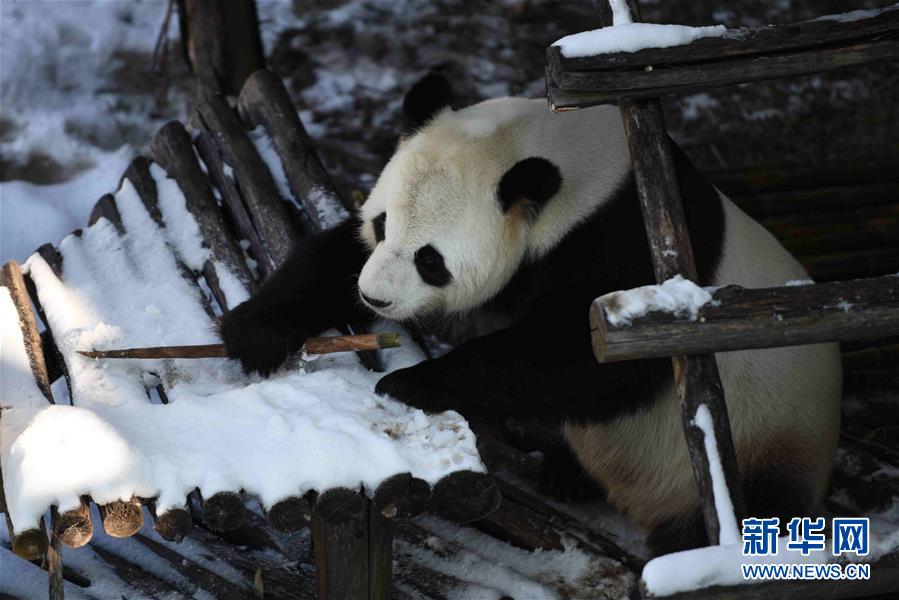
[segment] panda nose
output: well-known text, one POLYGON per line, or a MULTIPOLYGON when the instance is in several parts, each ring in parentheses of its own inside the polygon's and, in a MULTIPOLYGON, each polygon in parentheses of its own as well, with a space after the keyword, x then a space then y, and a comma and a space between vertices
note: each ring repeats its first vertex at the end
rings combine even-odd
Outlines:
POLYGON ((380 300, 369 297, 364 294, 360 293, 364 301, 374 307, 379 308, 385 308, 391 305, 393 302, 380 300))

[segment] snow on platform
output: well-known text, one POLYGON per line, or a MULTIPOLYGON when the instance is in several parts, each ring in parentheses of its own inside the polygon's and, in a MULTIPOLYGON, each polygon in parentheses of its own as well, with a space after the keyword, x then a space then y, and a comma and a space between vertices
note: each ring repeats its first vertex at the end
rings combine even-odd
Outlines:
MULTIPOLYGON (((28 389, 4 384, 2 403, 4 409, 2 463, 7 504, 16 532, 32 527, 51 503, 63 511, 77 506, 79 495, 89 494, 100 504, 133 496, 156 497, 158 512, 184 505, 187 494, 197 486, 205 498, 221 491, 246 490, 267 507, 289 496, 338 486, 374 488, 391 475, 408 472, 432 484, 450 472, 464 470, 485 471, 465 419, 453 412, 432 416, 372 393, 380 374, 367 372, 353 355, 329 357, 281 371, 268 380, 245 376, 237 365, 225 359, 177 360, 95 360, 79 355, 76 350, 215 343, 213 318, 203 309, 201 289, 180 274, 172 247, 189 266, 206 258, 199 244, 192 247, 190 221, 162 229, 152 221, 131 183, 126 179, 115 197, 125 234, 106 218, 61 242, 62 279, 39 254, 25 263, 71 377, 73 406, 40 404, 28 389), (153 403, 146 392, 159 380, 165 386, 168 404, 153 403)), ((7 322, 17 324, 15 309, 7 297, 0 297, 4 327, 3 380, 18 381, 27 363, 15 350, 14 331, 7 335, 7 322)), ((160 185, 160 207, 167 223, 190 218, 174 189, 160 185)), ((386 357, 389 369, 401 368, 423 359, 423 354, 408 348, 386 357)))

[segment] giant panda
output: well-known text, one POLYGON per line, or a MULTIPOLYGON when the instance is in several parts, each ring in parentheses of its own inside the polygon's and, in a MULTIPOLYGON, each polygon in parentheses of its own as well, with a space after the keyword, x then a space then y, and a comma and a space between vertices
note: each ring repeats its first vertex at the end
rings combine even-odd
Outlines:
MULTIPOLYGON (((477 418, 533 418, 558 425, 584 473, 604 491, 609 502, 648 530, 648 544, 656 555, 705 544, 705 532, 668 358, 599 365, 591 350, 588 308, 600 294, 655 282, 620 115, 616 107, 604 106, 553 114, 542 99, 498 98, 454 111, 450 83, 432 73, 411 89, 403 104, 418 128, 402 139, 358 214, 334 229, 303 239, 283 266, 249 300, 223 317, 220 329, 229 356, 241 361, 245 369, 268 375, 309 336, 341 323, 370 321, 377 317, 432 327, 458 344, 448 354, 383 376, 375 391, 429 412, 452 410, 477 418)), ((825 344, 717 354, 749 516, 790 518, 815 513, 825 494, 838 439, 841 372, 837 345, 825 344)), ((808 277, 800 264, 765 230, 699 175, 683 153, 674 146, 674 159, 701 284, 766 287, 808 277)))

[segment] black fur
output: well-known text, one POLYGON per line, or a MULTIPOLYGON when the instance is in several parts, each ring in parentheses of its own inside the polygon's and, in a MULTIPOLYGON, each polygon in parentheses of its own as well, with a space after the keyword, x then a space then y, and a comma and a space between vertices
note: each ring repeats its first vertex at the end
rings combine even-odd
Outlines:
POLYGON ((606 492, 590 475, 585 472, 581 464, 567 445, 561 445, 546 451, 543 462, 541 477, 537 490, 563 502, 605 499, 606 492))
POLYGON ((451 85, 445 77, 437 73, 432 72, 425 76, 411 87, 404 98, 403 109, 409 124, 412 128, 418 128, 425 124, 438 112, 444 108, 451 106, 454 100, 454 93, 451 85))
POLYGON ((446 267, 443 256, 432 246, 428 244, 416 251, 414 258, 414 262, 419 275, 424 282, 435 287, 443 287, 449 284, 452 280, 452 276, 446 267))
POLYGON ((539 157, 532 157, 519 161, 504 174, 499 184, 497 192, 497 198, 504 212, 508 212, 514 205, 521 205, 525 207, 527 217, 531 220, 535 219, 543 205, 557 193, 561 186, 561 175, 557 166, 547 159, 539 157))
POLYGON ((282 364, 289 354, 298 351, 308 337, 330 327, 351 322, 369 321, 374 317, 358 299, 356 282, 358 274, 367 257, 366 249, 358 238, 359 221, 354 217, 333 229, 301 240, 286 261, 261 287, 251 299, 223 316, 219 325, 219 332, 226 346, 228 356, 239 360, 246 372, 257 371, 265 376, 282 364))
MULTIPOLYGON (((634 182, 629 174, 616 193, 594 215, 569 233, 557 247, 542 259, 524 264, 503 291, 482 309, 510 317, 511 327, 466 342, 444 356, 384 376, 375 390, 427 411, 458 410, 466 415, 491 418, 530 417, 556 422, 601 422, 645 408, 673 378, 669 360, 663 359, 597 364, 591 349, 588 312, 591 301, 602 293, 654 283, 654 276, 634 182)), ((675 161, 701 283, 709 283, 720 256, 724 230, 723 209, 717 191, 694 169, 687 158, 675 147, 675 161)))
POLYGON ((386 216, 386 212, 382 212, 372 220, 373 229, 376 242, 382 242, 385 238, 386 216))

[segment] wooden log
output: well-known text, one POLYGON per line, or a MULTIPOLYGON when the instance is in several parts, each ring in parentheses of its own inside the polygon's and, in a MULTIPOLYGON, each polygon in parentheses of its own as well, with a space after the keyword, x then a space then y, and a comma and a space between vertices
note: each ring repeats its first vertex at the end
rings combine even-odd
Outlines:
POLYGON ((434 486, 431 502, 431 512, 449 520, 459 523, 467 523, 484 518, 499 508, 502 499, 501 494, 493 477, 489 474, 470 471, 458 471, 445 476, 434 486))
POLYGON ((370 581, 369 568, 368 517, 367 500, 358 491, 345 488, 333 488, 324 492, 318 497, 312 518, 311 527, 317 582, 318 597, 322 600, 341 598, 369 598, 370 581))
POLYGON ((49 600, 63 600, 64 596, 64 588, 63 567, 61 553, 61 542, 58 533, 57 523, 59 515, 55 507, 51 507, 51 524, 50 543, 47 551, 46 566, 49 574, 48 581, 49 587, 48 594, 49 600))
POLYGON ((242 238, 248 242, 249 250, 255 261, 260 278, 264 278, 274 269, 274 265, 265 248, 259 236, 247 211, 238 189, 232 177, 225 173, 225 165, 211 133, 202 130, 196 136, 195 147, 207 169, 209 177, 215 187, 219 192, 227 215, 242 238))
POLYGON ((53 522, 53 534, 65 545, 72 548, 78 548, 83 546, 91 540, 93 533, 93 524, 91 520, 89 502, 87 497, 82 496, 78 507, 56 515, 53 522))
MULTIPOLYGON (((732 28, 723 36, 700 38, 689 44, 660 48, 648 48, 634 52, 607 53, 594 56, 568 58, 563 56, 559 47, 552 46, 547 49, 547 61, 556 73, 571 71, 644 70, 648 66, 660 68, 670 64, 700 64, 725 58, 764 55, 779 52, 816 49, 822 46, 845 45, 870 39, 892 38, 899 30, 899 10, 893 5, 860 19, 848 21, 824 16, 806 21, 768 25, 752 28, 732 28)), ((611 12, 604 14, 608 6, 608 0, 596 0, 602 24, 611 24, 611 12)))
MULTIPOLYGON (((44 525, 43 516, 39 521, 37 526, 26 530, 17 534, 13 533, 13 524, 8 514, 5 509, 5 498, 3 503, 4 511, 4 515, 6 522, 11 548, 14 554, 26 560, 32 561, 42 559, 46 554, 49 546, 47 534, 44 525)), ((0 484, 2 484, 2 474, 0 474, 0 484)))
POLYGON ((235 95, 249 74, 265 65, 254 0, 179 0, 179 12, 182 42, 189 65, 201 89, 235 95))
POLYGON ((240 494, 235 492, 223 491, 214 494, 203 502, 203 521, 206 526, 215 531, 229 531, 240 527, 244 521, 246 509, 240 494))
POLYGON ((264 509, 265 516, 269 523, 275 530, 287 533, 301 530, 309 524, 312 513, 311 503, 306 498, 299 496, 292 496, 275 503, 268 510, 264 509))
POLYGON ((347 217, 352 207, 349 201, 340 197, 294 107, 280 78, 268 70, 259 70, 248 78, 238 99, 238 108, 243 119, 254 127, 262 126, 270 138, 279 157, 291 191, 315 230, 320 231, 336 225, 338 219, 347 217))
POLYGON ((814 280, 819 282, 880 276, 896 272, 896 266, 899 262, 899 246, 880 249, 869 249, 861 251, 839 253, 808 257, 804 257, 801 262, 814 280))
POLYGON ((92 208, 88 221, 88 226, 92 226, 101 218, 105 218, 115 225, 120 234, 124 234, 121 217, 115 202, 115 198, 110 194, 104 194, 95 204, 92 208))
POLYGON ((267 167, 234 112, 222 96, 210 94, 198 107, 199 114, 206 128, 211 133, 224 160, 233 170, 248 212, 270 259, 276 267, 285 261, 298 234, 291 229, 287 212, 277 188, 267 167))
MULTIPOLYGON (((658 100, 639 101, 627 100, 620 105, 630 149, 635 178, 657 282, 662 282, 680 273, 695 281, 697 274, 667 135, 658 100)), ((700 406, 707 405, 712 418, 717 448, 731 502, 735 510, 737 524, 744 513, 741 488, 726 406, 714 356, 713 355, 677 356, 672 358, 679 401, 681 405, 685 432, 694 472, 700 492, 700 501, 710 544, 718 544, 720 529, 704 432, 696 423, 696 415, 700 406)))
POLYGON ((498 509, 483 519, 473 522, 472 526, 490 535, 517 547, 532 551, 537 550, 551 550, 564 551, 560 536, 532 511, 505 498, 498 509))
POLYGON ((48 374, 36 321, 26 283, 17 261, 9 261, 0 268, 0 286, 7 288, 18 315, 22 335, 26 352, 34 379, 38 387, 49 402, 54 403, 53 399, 48 374))
POLYGON ((101 517, 104 529, 109 536, 120 538, 131 537, 142 528, 144 522, 142 502, 137 498, 133 496, 130 500, 124 501, 118 500, 99 506, 99 513, 101 517))
POLYGON ((607 294, 593 301, 590 315, 594 353, 600 362, 609 362, 686 354, 697 354, 853 340, 872 339, 899 334, 899 277, 892 275, 878 278, 811 285, 748 289, 737 286, 727 286, 714 291, 711 301, 700 309, 696 319, 663 312, 655 312, 635 319, 629 324, 614 325, 608 321, 607 311, 615 311, 621 297, 618 293, 607 294))
POLYGON ((894 42, 899 33, 899 11, 890 9, 873 18, 847 23, 823 20, 762 28, 758 38, 751 31, 700 40, 688 45, 640 52, 569 59, 562 56, 559 48, 551 47, 547 52, 547 84, 549 96, 554 108, 575 108, 616 101, 625 98, 647 98, 711 87, 827 71, 858 65, 892 61, 899 58, 899 46, 894 42))
POLYGON ((706 176, 730 196, 742 196, 763 193, 797 192, 816 189, 837 189, 843 187, 850 190, 858 186, 896 183, 899 178, 899 174, 893 168, 897 162, 897 156, 864 157, 846 161, 832 162, 825 161, 808 164, 776 164, 741 167, 721 167, 705 171, 706 176))
MULTIPOLYGON (((645 100, 622 100, 620 107, 634 171, 635 180, 656 279, 660 283, 679 274, 696 282, 698 277, 685 219, 668 137, 658 99, 645 100)), ((697 423, 697 411, 705 405, 711 417, 714 439, 735 521, 739 523, 745 510, 727 410, 714 355, 672 356, 677 395, 681 408, 683 425, 695 478, 699 489, 699 499, 710 544, 719 543, 721 519, 731 516, 718 513, 709 460, 710 449, 705 447, 705 432, 697 423)), ((629 0, 629 5, 636 8, 637 0, 629 0)), ((720 505, 726 505, 725 499, 718 498, 720 505)))
POLYGON ((372 599, 388 600, 392 598, 393 584, 393 534, 392 519, 389 519, 376 509, 371 501, 366 500, 367 523, 368 527, 367 535, 368 547, 368 597, 372 599))
POLYGON ((899 197, 899 182, 886 182, 884 183, 862 183, 815 187, 804 189, 791 189, 783 191, 769 191, 737 195, 730 194, 726 184, 718 186, 742 209, 755 219, 774 219, 782 215, 789 215, 799 213, 807 215, 812 212, 832 210, 844 210, 862 207, 890 205, 899 197))
POLYGON ((573 109, 618 102, 624 99, 653 98, 670 94, 681 94, 723 86, 825 72, 857 66, 877 64, 899 60, 899 47, 894 40, 875 40, 846 46, 763 56, 728 59, 720 62, 652 69, 648 71, 604 72, 566 72, 561 75, 562 84, 549 84, 548 93, 553 110, 573 109))
POLYGON ((186 506, 182 508, 178 507, 171 508, 167 510, 160 515, 157 511, 155 502, 151 500, 147 505, 152 518, 154 522, 154 530, 165 540, 178 543, 191 534, 193 529, 193 522, 192 517, 186 506))
POLYGON ((426 481, 414 477, 409 473, 401 473, 388 478, 379 484, 371 499, 373 508, 385 518, 408 518, 420 514, 426 510, 431 496, 431 489, 426 481))
MULTIPOLYGON (((218 358, 227 357, 227 352, 224 344, 205 344, 207 345, 174 346, 103 350, 77 351, 88 358, 114 359, 119 358, 131 359, 182 358, 218 358)), ((400 347, 400 339, 398 333, 379 333, 347 336, 328 336, 307 338, 302 351, 312 355, 354 351, 355 352, 400 347)))
MULTIPOLYGON (((255 285, 252 276, 243 258, 242 251, 228 233, 228 229, 216 201, 208 181, 202 173, 188 133, 180 123, 174 121, 168 123, 161 128, 152 141, 150 150, 153 158, 177 183, 185 197, 187 209, 196 220, 204 241, 209 248, 213 260, 219 261, 224 267, 229 269, 249 292, 253 292, 255 285)), ((228 308, 228 304, 223 297, 217 300, 224 310, 228 308)), ((213 289, 217 296, 223 296, 220 287, 216 285, 213 289)), ((204 272, 209 268, 214 275, 215 270, 208 260, 204 272)))

